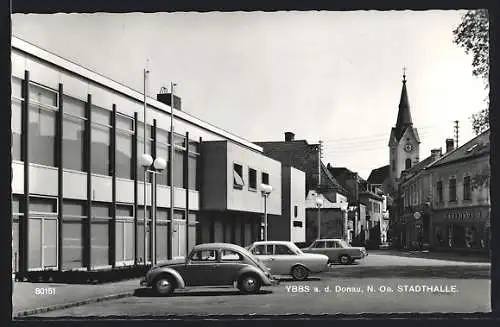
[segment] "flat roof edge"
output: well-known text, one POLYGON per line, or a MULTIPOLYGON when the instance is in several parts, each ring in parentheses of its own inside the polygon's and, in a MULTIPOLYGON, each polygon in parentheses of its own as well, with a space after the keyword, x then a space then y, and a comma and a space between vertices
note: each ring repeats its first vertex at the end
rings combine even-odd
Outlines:
MULTIPOLYGON (((17 37, 12 36, 11 43, 11 48, 21 51, 69 71, 84 78, 104 86, 136 100, 142 103, 144 101, 143 97, 143 93, 138 92, 127 86, 90 70, 50 52, 17 37)), ((263 148, 251 142, 193 116, 185 112, 174 109, 173 116, 189 122, 202 128, 224 137, 259 152, 263 152, 263 148)), ((148 96, 145 102, 150 106, 172 115, 171 107, 148 96)))

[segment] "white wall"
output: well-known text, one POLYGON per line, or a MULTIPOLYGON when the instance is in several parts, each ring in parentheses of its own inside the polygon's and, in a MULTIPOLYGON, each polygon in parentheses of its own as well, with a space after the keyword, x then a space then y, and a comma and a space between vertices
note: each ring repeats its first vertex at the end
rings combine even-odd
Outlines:
POLYGON ((269 196, 267 202, 267 213, 275 215, 281 215, 281 163, 265 156, 258 152, 244 148, 231 142, 227 142, 227 206, 228 210, 232 210, 256 212, 264 212, 264 200, 259 189, 261 182, 261 173, 265 172, 269 174, 269 184, 274 188, 269 196), (243 166, 243 179, 245 184, 242 190, 233 188, 233 162, 243 166), (257 191, 252 191, 248 189, 248 171, 249 167, 257 170, 257 191))
POLYGON ((305 200, 306 202, 305 193, 305 174, 304 172, 293 167, 290 167, 291 184, 290 187, 290 207, 291 219, 290 223, 291 233, 291 241, 299 243, 301 242, 305 242, 305 229, 306 225, 305 216, 305 200), (293 224, 294 221, 302 221, 302 227, 294 227, 293 224), (294 207, 297 206, 297 217, 294 216, 294 207))
POLYGON ((23 194, 24 192, 24 164, 22 163, 16 162, 12 162, 12 192, 15 194, 23 194))

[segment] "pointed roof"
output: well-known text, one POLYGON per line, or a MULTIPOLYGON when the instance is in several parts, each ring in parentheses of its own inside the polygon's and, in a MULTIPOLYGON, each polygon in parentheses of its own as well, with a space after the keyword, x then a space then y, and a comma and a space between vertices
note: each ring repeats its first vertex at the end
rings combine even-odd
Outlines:
POLYGON ((399 110, 395 130, 396 128, 396 138, 399 140, 402 136, 407 126, 412 126, 412 120, 410 111, 410 107, 408 97, 406 83, 406 76, 407 75, 403 74, 402 88, 399 106, 398 105, 399 110))

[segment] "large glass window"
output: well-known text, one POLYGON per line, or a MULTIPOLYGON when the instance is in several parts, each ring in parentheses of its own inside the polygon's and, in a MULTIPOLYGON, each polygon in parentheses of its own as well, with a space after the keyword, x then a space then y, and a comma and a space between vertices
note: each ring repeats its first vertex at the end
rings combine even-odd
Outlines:
POLYGON ((83 261, 84 238, 83 230, 84 222, 87 217, 85 207, 85 202, 65 200, 63 204, 63 226, 62 235, 63 241, 62 252, 62 263, 63 269, 69 269, 80 268, 84 266, 83 261))
POLYGON ((121 178, 130 179, 134 179, 133 162, 132 154, 133 146, 134 120, 135 119, 119 114, 116 117, 116 126, 117 130, 116 137, 116 177, 121 178))
POLYGON ((174 163, 173 172, 173 182, 175 187, 178 187, 183 188, 184 186, 184 154, 182 150, 176 149, 174 151, 174 156, 173 165, 174 163))
POLYGON ((21 211, 21 198, 18 196, 13 196, 12 199, 12 272, 19 272, 19 223, 20 219, 24 219, 23 209, 21 211))
POLYGON ((163 261, 168 259, 168 226, 169 210, 162 208, 157 208, 156 223, 156 255, 157 261, 163 261))
POLYGON ((58 237, 57 218, 57 200, 53 198, 45 198, 31 197, 30 201, 28 225, 28 269, 44 269, 49 268, 53 269, 57 267, 57 241, 58 237))
POLYGON ((11 87, 12 91, 11 102, 11 108, 12 114, 11 119, 12 141, 12 160, 22 160, 22 137, 21 139, 22 131, 22 101, 23 101, 21 89, 22 89, 22 80, 14 77, 12 77, 11 87))
POLYGON ((158 128, 156 130, 156 153, 157 157, 163 158, 167 163, 167 167, 161 173, 156 175, 157 184, 162 185, 169 185, 169 169, 168 162, 170 154, 169 153, 170 150, 169 145, 169 132, 158 128))
POLYGON ((199 154, 199 144, 195 142, 190 141, 188 149, 189 149, 188 164, 188 174, 189 178, 188 179, 189 183, 188 188, 192 190, 198 190, 197 179, 197 170, 199 154))
MULTIPOLYGON (((138 172, 137 181, 144 181, 144 167, 142 166, 141 157, 144 153, 144 123, 140 122, 138 125, 138 135, 137 139, 138 153, 138 159, 137 163, 138 167, 138 172)), ((147 137, 148 141, 146 143, 146 153, 153 156, 151 151, 153 142, 152 134, 152 126, 147 124, 147 137)), ((147 174, 147 182, 151 182, 151 174, 147 174)))
MULTIPOLYGON (((145 259, 144 252, 144 207, 140 206, 136 212, 137 216, 137 234, 136 238, 137 242, 136 247, 137 245, 137 259, 139 263, 144 263, 145 259)), ((147 230, 146 241, 147 239, 148 257, 147 255, 148 262, 151 261, 151 245, 150 228, 152 223, 151 214, 151 207, 147 206, 147 218, 148 216, 147 223, 149 228, 147 230)))
POLYGON ((111 221, 110 207, 108 204, 100 203, 93 203, 92 207, 91 234, 91 264, 93 267, 106 266, 110 264, 109 259, 109 250, 110 246, 109 233, 109 228, 111 221))
POLYGON ((56 166, 56 113, 58 110, 58 92, 53 90, 30 82, 29 87, 29 158, 30 162, 50 166, 56 166))
POLYGON ((64 95, 63 102, 63 110, 64 114, 63 127, 63 149, 62 153, 63 159, 63 167, 69 169, 81 171, 85 171, 84 145, 85 147, 85 124, 86 120, 85 109, 85 102, 64 95))
POLYGON ((173 137, 174 146, 173 171, 173 183, 175 187, 186 188, 185 182, 184 175, 184 156, 186 149, 186 140, 184 136, 174 134, 173 137))
POLYGON ((116 238, 115 236, 116 260, 117 262, 132 261, 134 260, 134 228, 133 205, 117 205, 116 208, 116 238))
POLYGON ((110 176, 111 172, 110 165, 111 146, 111 111, 94 106, 92 106, 91 121, 92 125, 91 136, 91 172, 97 174, 110 176))

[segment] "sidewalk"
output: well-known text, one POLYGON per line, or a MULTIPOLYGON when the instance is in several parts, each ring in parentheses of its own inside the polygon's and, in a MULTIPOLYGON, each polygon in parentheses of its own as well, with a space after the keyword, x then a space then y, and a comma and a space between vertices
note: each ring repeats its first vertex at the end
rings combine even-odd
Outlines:
POLYGON ((475 253, 464 253, 448 252, 428 251, 428 252, 404 250, 387 249, 385 250, 369 250, 368 253, 390 255, 406 257, 423 258, 443 260, 452 261, 470 262, 487 263, 492 262, 487 253, 483 254, 475 253))
POLYGON ((64 284, 50 283, 39 283, 15 282, 12 298, 13 312, 13 317, 17 317, 29 315, 37 313, 51 311, 89 303, 98 302, 108 299, 114 299, 133 295, 135 290, 141 287, 139 284, 139 279, 134 279, 118 282, 93 285, 64 284))

